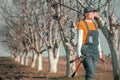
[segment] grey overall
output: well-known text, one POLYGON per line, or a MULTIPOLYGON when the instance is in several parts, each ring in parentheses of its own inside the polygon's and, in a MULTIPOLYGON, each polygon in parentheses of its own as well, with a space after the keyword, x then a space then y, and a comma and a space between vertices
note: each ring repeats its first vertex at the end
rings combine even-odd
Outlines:
POLYGON ((97 30, 89 30, 89 25, 88 27, 87 22, 84 21, 86 25, 86 27, 88 30, 88 34, 86 43, 83 45, 82 44, 81 52, 84 57, 85 55, 85 59, 83 60, 83 64, 86 71, 86 79, 84 80, 93 80, 93 79, 95 72, 97 66, 99 53, 98 50, 98 43, 99 45, 98 37, 99 33, 98 35, 98 31, 95 23, 93 22, 96 29, 97 30))

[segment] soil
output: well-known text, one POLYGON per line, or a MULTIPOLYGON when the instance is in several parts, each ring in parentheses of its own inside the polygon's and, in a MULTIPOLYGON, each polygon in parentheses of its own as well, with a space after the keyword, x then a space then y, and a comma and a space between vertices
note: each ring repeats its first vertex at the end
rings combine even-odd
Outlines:
MULTIPOLYGON (((19 63, 10 58, 6 57, 0 57, 0 80, 84 80, 85 72, 83 66, 81 65, 79 70, 77 74, 78 75, 73 78, 69 78, 65 76, 66 74, 66 62, 65 57, 61 57, 59 60, 58 65, 58 72, 56 73, 49 73, 48 68, 49 67, 48 62, 48 58, 44 57, 43 58, 43 69, 42 71, 38 71, 37 69, 37 65, 35 68, 31 68, 30 66, 31 62, 31 59, 29 59, 29 64, 28 66, 22 65, 19 63)), ((110 59, 106 59, 106 62, 104 63, 100 61, 99 62, 99 63, 95 76, 94 80, 113 80, 113 73, 112 68, 111 61, 110 59)), ((76 61, 76 64, 78 64, 78 61, 76 61)))

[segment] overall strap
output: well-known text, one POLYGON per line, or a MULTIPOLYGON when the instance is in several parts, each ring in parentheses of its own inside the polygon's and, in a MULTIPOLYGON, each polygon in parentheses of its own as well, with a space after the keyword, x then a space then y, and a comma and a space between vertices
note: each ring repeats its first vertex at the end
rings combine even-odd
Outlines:
MULTIPOLYGON (((85 24, 87 29, 89 30, 89 28, 87 22, 84 20, 83 20, 85 24)), ((93 21, 92 21, 97 31, 97 28, 98 30, 96 23, 93 21)))
POLYGON ((93 23, 97 31, 98 28, 95 22, 95 21, 92 20, 93 23))
POLYGON ((84 20, 83 20, 85 24, 87 29, 89 30, 89 28, 87 22, 84 20))

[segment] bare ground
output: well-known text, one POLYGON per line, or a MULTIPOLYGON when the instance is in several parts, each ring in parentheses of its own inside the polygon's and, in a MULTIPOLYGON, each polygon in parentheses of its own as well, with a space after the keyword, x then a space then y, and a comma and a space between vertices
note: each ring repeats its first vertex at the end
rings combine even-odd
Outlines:
MULTIPOLYGON (((48 59, 45 57, 43 57, 43 69, 42 71, 38 71, 37 68, 38 67, 32 68, 30 67, 31 61, 31 59, 29 59, 29 65, 27 66, 20 65, 20 63, 16 62, 12 59, 7 57, 0 57, 0 80, 84 80, 85 71, 84 70, 83 66, 80 66, 80 68, 77 74, 78 75, 73 78, 69 78, 65 76, 66 72, 65 73, 66 67, 66 61, 64 57, 59 59, 58 68, 58 72, 56 73, 49 73, 48 70, 48 59)), ((110 59, 106 59, 106 62, 104 63, 100 61, 99 62, 98 68, 96 72, 96 74, 94 80, 113 80, 113 75, 111 74, 113 74, 112 70, 111 61, 110 59)), ((78 61, 75 62, 78 64, 78 61)))

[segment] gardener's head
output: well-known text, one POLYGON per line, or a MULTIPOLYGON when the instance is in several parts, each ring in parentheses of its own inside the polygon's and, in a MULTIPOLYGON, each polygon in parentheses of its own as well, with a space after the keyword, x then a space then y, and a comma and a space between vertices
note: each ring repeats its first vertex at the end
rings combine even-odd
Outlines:
POLYGON ((93 19, 96 11, 98 11, 94 8, 89 6, 90 7, 86 7, 84 10, 84 13, 85 17, 89 19, 93 19))

